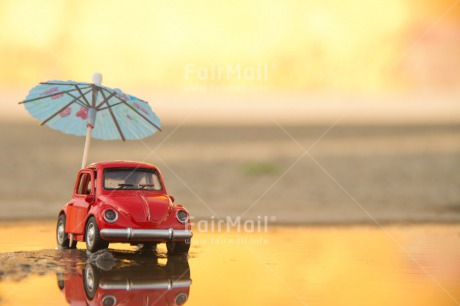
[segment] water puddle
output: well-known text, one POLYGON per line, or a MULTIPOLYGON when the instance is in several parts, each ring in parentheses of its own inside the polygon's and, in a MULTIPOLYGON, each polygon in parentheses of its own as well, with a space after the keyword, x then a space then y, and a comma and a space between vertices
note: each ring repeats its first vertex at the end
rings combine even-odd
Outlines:
POLYGON ((189 256, 168 256, 161 245, 157 251, 139 251, 124 245, 111 245, 110 251, 91 256, 83 248, 74 250, 54 250, 54 224, 49 222, 34 224, 14 224, 2 226, 3 238, 0 238, 0 295, 1 305, 63 305, 67 304, 116 305, 238 305, 244 304, 261 305, 458 305, 460 298, 460 226, 448 225, 390 226, 384 228, 370 227, 273 227, 266 233, 195 233, 189 256), (11 236, 25 237, 19 242, 11 236), (30 231, 35 235, 26 235, 30 231))

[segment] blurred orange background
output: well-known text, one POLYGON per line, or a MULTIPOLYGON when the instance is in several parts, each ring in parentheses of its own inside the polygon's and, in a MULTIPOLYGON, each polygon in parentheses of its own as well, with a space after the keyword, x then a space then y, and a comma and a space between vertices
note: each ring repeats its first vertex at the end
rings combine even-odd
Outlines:
POLYGON ((183 76, 184 64, 191 63, 206 65, 236 63, 251 65, 258 63, 277 64, 276 72, 268 78, 268 84, 276 89, 318 89, 327 88, 352 90, 408 88, 420 84, 422 70, 431 68, 441 82, 433 82, 433 86, 446 87, 460 84, 460 5, 445 13, 453 1, 385 1, 369 0, 312 2, 292 1, 234 1, 230 4, 218 4, 207 1, 141 1, 137 6, 125 2, 89 1, 70 2, 56 1, 31 1, 26 4, 15 1, 2 1, 1 15, 2 69, 0 80, 5 84, 15 84, 60 77, 84 80, 96 69, 105 72, 109 83, 143 87, 180 88, 186 84, 183 76))
MULTIPOLYGON (((201 107, 197 120, 205 120, 226 115, 237 117, 241 108, 255 115, 262 104, 274 113, 285 112, 286 121, 291 115, 299 121, 310 118, 306 114, 322 112, 335 116, 334 110, 353 100, 385 105, 376 109, 363 109, 366 115, 388 109, 388 119, 396 111, 387 104, 416 103, 427 109, 421 117, 437 116, 441 120, 459 120, 453 113, 460 109, 460 8, 457 1, 362 0, 346 1, 249 1, 237 0, 230 3, 221 3, 200 0, 196 1, 139 1, 135 4, 119 1, 1 1, 0 6, 0 43, 0 88, 2 92, 3 120, 17 114, 26 119, 25 112, 13 103, 23 99, 30 88, 41 81, 56 79, 90 82, 92 73, 98 70, 104 74, 104 84, 121 89, 155 103, 160 116, 172 122, 180 120, 175 114, 179 105, 186 108, 201 107), (212 70, 227 69, 227 65, 255 71, 260 65, 267 69, 263 78, 247 78, 235 75, 219 78, 210 78, 212 70), (201 68, 209 74, 203 79, 196 71, 201 68), (187 75, 186 66, 191 64, 195 71, 187 75), (323 109, 326 102, 335 107, 323 109)), ((401 111, 414 115, 412 104, 401 111)), ((246 121, 254 119, 251 114, 246 121)))

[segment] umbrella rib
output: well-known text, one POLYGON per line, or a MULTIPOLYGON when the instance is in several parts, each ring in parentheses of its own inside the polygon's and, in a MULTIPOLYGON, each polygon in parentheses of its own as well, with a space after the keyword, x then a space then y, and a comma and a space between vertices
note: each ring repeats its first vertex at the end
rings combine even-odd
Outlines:
POLYGON ((106 98, 104 93, 102 90, 101 93, 104 98, 104 102, 108 105, 107 107, 112 118, 121 137, 124 142, 125 140, 125 138, 122 132, 118 122, 116 119, 115 115, 114 115, 111 107, 108 102, 108 98, 109 100, 110 96, 107 98, 106 98))
POLYGON ((71 83, 67 83, 63 82, 64 83, 47 82, 41 82, 38 84, 49 85, 70 86, 72 86, 76 84, 79 85, 77 84, 91 85, 88 83, 74 83, 76 82, 71 83))
POLYGON ((62 94, 64 94, 75 91, 77 89, 72 89, 64 91, 54 93, 49 95, 44 96, 31 99, 18 102, 18 104, 21 104, 30 102, 34 101, 51 97, 62 94))
MULTIPOLYGON (((89 104, 85 104, 84 102, 80 100, 80 97, 77 97, 69 93, 65 93, 68 95, 77 100, 76 103, 82 106, 86 107, 90 107, 90 105, 89 104)), ((83 94, 80 90, 81 97, 82 95, 83 97, 91 91, 91 89, 89 90, 84 93, 83 94)), ((87 101, 85 97, 86 103, 87 101)))
POLYGON ((122 139, 122 141, 125 141, 125 138, 121 130, 121 127, 120 127, 118 122, 111 108, 112 107, 108 107, 109 112, 113 120, 120 135, 122 139))
POLYGON ((89 107, 80 101, 77 100, 74 102, 82 107, 87 109, 89 107))
MULTIPOLYGON (((106 89, 107 88, 102 88, 101 92, 102 91, 106 90, 104 91, 108 92, 106 93, 112 96, 117 94, 117 92, 116 91, 112 91, 112 92, 106 89)), ((120 100, 121 102, 125 102, 125 100, 124 100, 118 96, 116 98, 120 100)))
POLYGON ((67 104, 52 115, 45 120, 40 124, 41 126, 45 124, 50 120, 60 113, 62 111, 72 104, 73 103, 75 103, 77 99, 74 99, 67 104))
POLYGON ((120 104, 123 104, 123 102, 119 102, 105 107, 100 107, 96 109, 99 111, 101 111, 107 109, 107 108, 116 106, 120 104))
MULTIPOLYGON (((108 90, 104 88, 102 89, 105 90, 107 93, 112 95, 113 94, 117 94, 117 92, 115 91, 111 92, 108 90)), ((124 99, 119 97, 120 96, 117 96, 115 97, 121 101, 120 103, 124 103, 127 101, 125 100, 124 99)), ((117 104, 119 104, 118 102, 117 104)))
POLYGON ((154 123, 143 115, 132 106, 128 103, 125 101, 122 102, 125 104, 141 117, 157 129, 157 130, 162 131, 160 127, 159 127, 154 123))
POLYGON ((154 123, 146 117, 143 115, 132 106, 125 100, 117 96, 118 99, 124 104, 125 104, 141 117, 157 129, 157 130, 162 131, 161 128, 154 123))
MULTIPOLYGON (((81 107, 88 108, 88 105, 87 105, 83 102, 78 99, 78 96, 75 101, 75 103, 81 106, 81 107)), ((74 96, 70 95, 71 97, 75 98, 74 96)))
POLYGON ((76 85, 74 85, 76 89, 77 89, 79 93, 83 98, 88 106, 90 106, 90 104, 86 98, 86 96, 85 96, 89 91, 87 93, 83 94, 81 90, 78 86, 79 85, 74 84, 76 85))
POLYGON ((138 98, 138 100, 147 104, 150 104, 146 101, 138 98))
POLYGON ((108 100, 116 94, 116 92, 113 92, 107 97, 106 98, 103 92, 104 91, 101 91, 102 97, 103 95, 104 100, 98 104, 95 108, 98 110, 99 110, 99 108, 102 104, 107 103, 108 106, 110 107, 109 103, 108 105, 108 100))

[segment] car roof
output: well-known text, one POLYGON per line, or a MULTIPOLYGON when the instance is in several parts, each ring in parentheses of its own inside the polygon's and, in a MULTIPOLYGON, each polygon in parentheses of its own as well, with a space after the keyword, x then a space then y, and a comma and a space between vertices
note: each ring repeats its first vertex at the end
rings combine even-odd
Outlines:
POLYGON ((105 169, 106 168, 151 168, 156 169, 158 168, 153 165, 148 163, 132 161, 116 160, 118 161, 104 161, 93 163, 86 167, 87 168, 105 169))

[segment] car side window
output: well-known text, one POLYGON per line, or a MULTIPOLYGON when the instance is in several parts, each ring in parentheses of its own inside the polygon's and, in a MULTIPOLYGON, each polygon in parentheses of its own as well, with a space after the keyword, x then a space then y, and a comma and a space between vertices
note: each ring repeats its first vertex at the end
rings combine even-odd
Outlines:
POLYGON ((91 192, 92 184, 91 175, 88 173, 83 173, 80 175, 79 184, 77 190, 77 194, 84 195, 89 195, 91 192))

